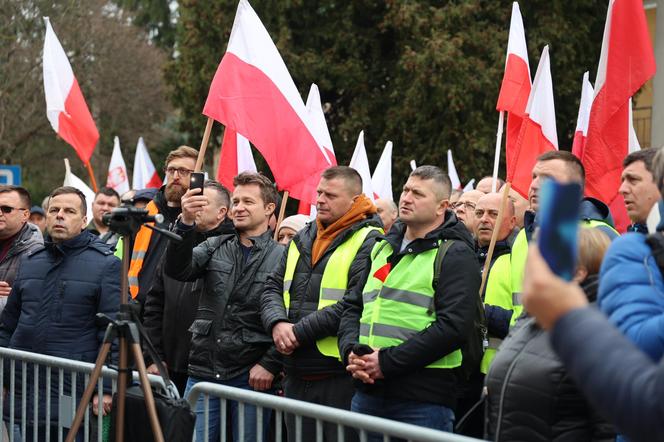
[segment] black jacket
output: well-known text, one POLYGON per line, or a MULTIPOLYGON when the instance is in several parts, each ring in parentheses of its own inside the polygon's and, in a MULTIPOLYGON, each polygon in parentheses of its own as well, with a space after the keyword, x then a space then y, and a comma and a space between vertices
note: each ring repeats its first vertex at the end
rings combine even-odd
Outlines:
POLYGON ((271 339, 262 326, 260 311, 260 297, 265 289, 265 282, 269 274, 273 272, 284 248, 274 241, 269 230, 259 236, 251 238, 253 246, 246 264, 237 234, 219 236, 207 240, 194 248, 194 230, 178 223, 175 231, 183 236, 182 243, 169 243, 166 254, 165 274, 182 281, 193 281, 202 277, 204 285, 195 319, 189 330, 193 333, 189 358, 188 374, 192 377, 214 380, 228 380, 246 372, 257 363, 275 375, 281 371, 281 360, 271 339))
MULTIPOLYGON (((17 274, 20 260, 22 256, 35 250, 43 245, 43 238, 39 228, 30 223, 25 223, 13 241, 8 252, 4 258, 0 260, 0 281, 5 281, 12 287, 17 274)), ((0 313, 7 301, 7 297, 0 297, 0 313)))
MULTIPOLYGON (((504 339, 508 332, 513 311, 504 309, 498 306, 485 304, 485 314, 487 327, 489 336, 504 339)), ((509 239, 496 242, 492 259, 489 269, 489 275, 495 262, 500 256, 511 253, 511 245, 509 239)), ((488 251, 488 247, 478 247, 477 251, 477 255, 482 274, 488 251)), ((482 299, 485 299, 488 283, 486 282, 482 295, 482 299)))
MULTIPOLYGON (((141 270, 138 275, 139 283, 139 290, 136 299, 141 305, 141 311, 140 316, 143 317, 143 307, 145 303, 147 295, 153 284, 153 280, 162 261, 169 239, 163 235, 156 232, 152 232, 141 270)), ((181 211, 181 207, 170 207, 167 203, 164 192, 165 186, 163 186, 156 194, 153 200, 158 209, 158 212, 164 216, 164 222, 156 226, 163 229, 172 230, 181 211)))
MULTIPOLYGON (((359 229, 369 226, 382 227, 380 219, 376 214, 364 220, 356 223, 339 234, 314 266, 310 265, 312 246, 317 234, 317 223, 310 223, 293 238, 301 254, 296 266, 290 290, 290 310, 286 312, 283 297, 283 283, 288 251, 285 251, 278 266, 268 279, 262 299, 262 316, 265 329, 270 333, 276 323, 282 321, 294 323, 294 332, 300 345, 291 356, 284 356, 284 364, 287 375, 303 376, 346 373, 345 368, 336 358, 325 356, 319 352, 316 346, 316 340, 330 336, 336 336, 342 311, 345 304, 343 300, 333 305, 318 310, 320 286, 325 268, 333 252, 359 229)), ((348 275, 347 293, 357 287, 362 288, 366 279, 363 275, 364 268, 379 231, 375 230, 370 232, 351 265, 348 275)))
MULTIPOLYGON (((517 323, 497 352, 485 381, 488 392, 487 401, 487 439, 498 441, 612 441, 616 438, 613 429, 596 414, 568 374, 563 364, 552 349, 548 332, 541 329, 533 318, 526 318, 517 323)), ((596 293, 596 277, 591 277, 584 286, 591 301, 596 293)))
MULTIPOLYGON (((442 261, 442 268, 434 298, 436 321, 416 336, 397 346, 380 349, 379 357, 380 366, 385 378, 372 385, 356 383, 357 387, 370 394, 390 398, 422 402, 438 403, 453 408, 459 393, 457 374, 455 369, 430 369, 424 367, 440 358, 460 348, 471 332, 480 282, 480 274, 474 250, 474 243, 467 229, 449 210, 442 225, 425 236, 410 243, 407 249, 398 254, 396 258, 409 253, 417 254, 438 247, 438 240, 445 239, 455 240, 442 261)), ((362 297, 362 287, 357 287, 348 298, 347 307, 344 311, 339 330, 339 342, 341 353, 345 361, 354 344, 359 341, 359 321, 363 310, 362 297)), ((403 223, 396 223, 387 235, 378 239, 388 241, 394 250, 400 250, 406 227, 403 223)), ((371 263, 367 259, 363 273, 367 275, 371 263)))
MULTIPOLYGON (((163 262, 159 266, 151 289, 148 293, 144 309, 144 317, 143 324, 148 335, 162 361, 166 362, 169 371, 179 373, 187 373, 191 338, 191 333, 189 329, 195 318, 203 285, 203 278, 192 281, 179 281, 163 274, 163 262)), ((218 227, 208 232, 195 234, 194 244, 198 245, 206 239, 216 236, 234 233, 233 223, 227 217, 218 227)), ((146 366, 153 362, 149 355, 145 353, 146 366)))

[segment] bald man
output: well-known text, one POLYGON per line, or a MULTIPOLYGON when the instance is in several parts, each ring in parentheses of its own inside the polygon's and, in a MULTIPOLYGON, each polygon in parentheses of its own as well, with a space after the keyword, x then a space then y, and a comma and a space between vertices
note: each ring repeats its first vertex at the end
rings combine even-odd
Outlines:
POLYGON ((375 201, 375 205, 377 209, 377 212, 384 226, 384 230, 387 234, 396 220, 398 216, 398 210, 397 206, 394 201, 386 199, 380 198, 375 201))
POLYGON ((463 222, 467 229, 474 235, 476 228, 477 221, 475 215, 475 210, 477 201, 486 194, 477 190, 473 190, 463 193, 453 208, 458 219, 463 222))

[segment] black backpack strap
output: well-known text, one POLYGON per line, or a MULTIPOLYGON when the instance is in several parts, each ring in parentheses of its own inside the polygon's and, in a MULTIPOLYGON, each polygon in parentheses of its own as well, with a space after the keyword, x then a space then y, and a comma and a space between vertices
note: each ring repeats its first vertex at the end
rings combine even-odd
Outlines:
POLYGON ((438 286, 439 277, 442 270, 442 266, 443 260, 449 249, 453 244, 455 240, 447 239, 443 240, 438 249, 435 259, 434 266, 434 270, 433 281, 432 286, 435 292, 438 286))

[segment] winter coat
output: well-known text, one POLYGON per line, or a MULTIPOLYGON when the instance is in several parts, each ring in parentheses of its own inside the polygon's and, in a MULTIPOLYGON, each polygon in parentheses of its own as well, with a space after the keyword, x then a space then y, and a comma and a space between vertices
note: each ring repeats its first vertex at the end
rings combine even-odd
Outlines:
MULTIPOLYGON (((144 311, 143 325, 161 360, 166 362, 169 372, 186 374, 188 370, 188 361, 192 335, 189 330, 196 316, 200 297, 203 289, 203 279, 199 278, 194 281, 179 281, 163 274, 164 261, 158 267, 152 287, 147 296, 144 311)), ((225 234, 231 234, 235 231, 232 222, 227 218, 216 228, 208 232, 195 234, 195 244, 198 245, 206 239, 225 234)), ((145 353, 146 365, 150 365, 153 361, 149 355, 145 353)))
MULTIPOLYGON (((502 339, 507 335, 511 319, 513 314, 513 310, 509 310, 498 306, 485 304, 485 314, 488 332, 490 336, 502 339)), ((490 273, 497 258, 503 255, 511 253, 511 243, 507 240, 496 242, 489 269, 489 275, 487 275, 487 283, 482 294, 482 299, 485 299, 490 273)), ((480 272, 483 272, 485 262, 488 251, 488 246, 486 247, 478 247, 476 252, 480 267, 480 272)), ((505 275, 507 279, 511 275, 505 275)))
POLYGON ((218 236, 205 241, 194 248, 195 233, 192 227, 177 223, 175 231, 184 237, 181 243, 172 242, 168 245, 164 270, 165 274, 181 281, 193 281, 203 277, 204 285, 195 319, 189 329, 192 333, 188 370, 189 375, 197 378, 213 380, 227 380, 245 373, 257 363, 275 375, 281 371, 281 360, 270 335, 266 333, 261 321, 260 297, 265 289, 265 282, 269 274, 273 272, 285 247, 275 243, 269 230, 259 236, 250 238, 253 243, 250 256, 245 264, 239 236, 235 234, 218 236))
MULTIPOLYGON (((0 262, 0 281, 4 281, 8 283, 10 287, 12 286, 17 274, 20 260, 23 255, 32 251, 43 245, 43 238, 41 232, 38 227, 30 223, 25 223, 19 232, 5 257, 0 262)), ((7 297, 0 297, 0 313, 7 302, 7 297)))
POLYGON ((605 255, 600 272, 600 283, 598 304, 602 312, 633 342, 657 362, 664 356, 664 279, 650 248, 646 242, 647 236, 639 233, 628 233, 613 242, 605 255))
MULTIPOLYGON (((284 357, 284 367, 287 375, 301 376, 340 374, 346 373, 345 367, 338 359, 323 355, 316 346, 316 340, 330 336, 336 336, 344 304, 344 300, 318 310, 320 287, 324 271, 331 256, 338 247, 359 230, 367 226, 382 227, 380 219, 377 215, 373 215, 354 224, 337 235, 323 255, 312 268, 311 257, 313 243, 317 235, 317 223, 311 223, 306 226, 292 239, 300 252, 300 258, 297 262, 290 290, 290 310, 286 311, 283 296, 283 280, 286 266, 288 251, 284 252, 278 265, 268 278, 262 300, 262 316, 265 329, 270 333, 275 324, 281 321, 294 323, 294 332, 300 346, 290 355, 284 357)), ((370 231, 349 268, 346 293, 355 288, 364 286, 363 272, 379 231, 370 231)))
MULTIPOLYGON (((424 368, 429 364, 443 356, 461 348, 471 333, 480 283, 480 273, 472 239, 467 229, 449 210, 442 225, 430 232, 423 238, 412 241, 406 250, 397 253, 396 259, 408 253, 422 253, 438 246, 438 240, 450 239, 455 241, 445 255, 434 298, 436 320, 425 330, 397 346, 382 348, 379 353, 380 368, 385 378, 372 385, 356 382, 356 387, 369 394, 408 401, 435 403, 454 408, 459 391, 460 378, 456 369, 424 368)), ((353 346, 359 342, 359 323, 363 309, 362 294, 363 286, 358 286, 350 293, 339 328, 339 346, 345 362, 353 346)), ((387 241, 395 251, 400 251, 406 227, 403 223, 395 223, 386 236, 379 237, 378 241, 387 241)), ((366 259, 364 273, 367 277, 372 262, 366 259)))
MULTIPOLYGON (((486 405, 487 430, 486 439, 497 441, 612 441, 616 438, 612 427, 602 420, 588 403, 551 347, 549 333, 540 328, 533 318, 528 317, 518 321, 498 350, 484 382, 488 392, 486 405)), ((590 276, 584 285, 590 301, 594 300, 596 287, 596 276, 590 276)))
MULTIPOLYGON (((106 329, 106 322, 97 320, 96 313, 102 313, 114 319, 120 307, 121 263, 108 246, 99 241, 97 237, 85 229, 81 234, 69 240, 58 243, 47 242, 42 246, 22 257, 19 270, 6 306, 0 317, 0 346, 86 362, 95 362, 106 329)), ((51 382, 51 421, 58 421, 58 384, 56 375, 51 382)), ((39 381, 40 416, 44 416, 45 382, 43 378, 39 381)), ((65 392, 70 389, 71 378, 65 371, 65 392)), ((31 400, 32 382, 29 382, 27 399, 31 400)), ((79 397, 82 392, 80 383, 76 390, 79 397)), ((5 367, 6 383, 10 371, 5 367)), ((32 404, 26 408, 32 413, 32 404)))

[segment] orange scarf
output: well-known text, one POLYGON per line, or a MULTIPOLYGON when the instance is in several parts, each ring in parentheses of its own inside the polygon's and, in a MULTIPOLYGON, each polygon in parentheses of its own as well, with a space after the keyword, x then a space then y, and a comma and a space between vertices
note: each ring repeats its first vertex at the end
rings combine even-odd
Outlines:
POLYGON ((316 220, 317 226, 317 236, 312 247, 312 265, 315 265, 325 252, 330 245, 339 234, 349 227, 373 214, 377 213, 377 209, 368 197, 362 194, 356 197, 350 209, 339 219, 326 228, 321 223, 318 219, 316 220))

